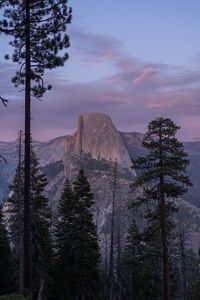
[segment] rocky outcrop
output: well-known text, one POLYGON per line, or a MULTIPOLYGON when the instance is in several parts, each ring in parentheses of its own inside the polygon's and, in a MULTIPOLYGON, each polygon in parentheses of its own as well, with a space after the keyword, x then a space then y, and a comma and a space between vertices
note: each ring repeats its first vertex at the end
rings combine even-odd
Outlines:
MULTIPOLYGON (((66 176, 70 179, 72 184, 82 167, 90 183, 92 191, 94 194, 95 204, 93 208, 94 218, 102 240, 105 234, 109 232, 110 228, 110 222, 114 184, 114 163, 117 162, 116 186, 116 202, 117 220, 121 219, 123 223, 121 227, 121 235, 125 237, 128 225, 132 216, 131 211, 127 209, 134 196, 130 191, 130 184, 134 181, 135 173, 131 168, 131 161, 130 157, 135 159, 138 155, 142 155, 146 154, 146 150, 141 146, 143 135, 139 133, 126 133, 118 132, 110 119, 107 115, 100 113, 89 113, 79 115, 77 132, 64 137, 60 137, 46 143, 33 142, 33 147, 42 167, 48 178, 48 185, 46 191, 48 198, 52 205, 52 207, 56 209, 57 202, 61 194, 66 176)), ((199 229, 200 227, 198 203, 199 199, 200 155, 200 144, 196 142, 194 143, 185 143, 186 152, 188 152, 191 163, 188 169, 191 178, 194 184, 189 193, 184 196, 187 201, 178 201, 180 209, 177 218, 177 222, 188 225, 186 227, 191 229, 193 236, 195 236, 195 245, 199 244, 199 229), (187 204, 192 201, 196 206, 187 204)), ((0 202, 7 196, 9 191, 8 187, 12 182, 17 163, 17 143, 6 143, 0 142, 0 153, 4 155, 8 163, 0 163, 0 202)))
MULTIPOLYGON (((100 113, 93 112, 93 113, 84 114, 80 114, 78 122, 78 128, 74 136, 68 136, 65 143, 65 154, 67 155, 71 153, 80 157, 84 156, 85 153, 91 156, 91 158, 98 160, 104 160, 112 162, 116 161, 119 167, 131 170, 131 161, 128 153, 121 136, 114 126, 110 117, 104 114, 100 113)), ((131 172, 135 175, 134 171, 131 172)))

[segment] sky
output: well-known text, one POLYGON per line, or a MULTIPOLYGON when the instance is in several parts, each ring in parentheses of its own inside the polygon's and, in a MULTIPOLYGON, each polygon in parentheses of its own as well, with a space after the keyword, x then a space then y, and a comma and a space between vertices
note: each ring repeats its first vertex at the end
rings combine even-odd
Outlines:
MULTIPOLYGON (((109 115, 118 130, 128 132, 145 132, 150 121, 158 117, 168 117, 181 127, 177 136, 183 141, 191 141, 200 140, 200 40, 199 36, 200 20, 199 16, 200 6, 200 0, 165 0, 104 0, 100 1, 88 0, 69 0, 69 5, 73 10, 73 19, 67 30, 70 37, 69 59, 63 67, 46 72, 45 81, 52 84, 53 90, 47 92, 40 102, 32 98, 32 134, 34 140, 46 141, 56 137, 68 134, 76 130, 79 113, 101 112, 109 115)), ((12 86, 11 79, 18 66, 4 60, 5 53, 12 53, 12 48, 8 45, 9 39, 0 34, 0 96, 10 100, 7 108, 0 106, 0 141, 12 141, 16 139, 18 130, 24 128, 24 94, 12 86)))

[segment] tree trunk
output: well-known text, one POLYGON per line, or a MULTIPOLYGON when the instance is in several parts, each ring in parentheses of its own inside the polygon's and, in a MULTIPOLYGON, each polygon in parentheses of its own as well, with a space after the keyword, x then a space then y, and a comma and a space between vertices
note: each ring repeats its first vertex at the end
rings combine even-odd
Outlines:
POLYGON ((113 300, 114 279, 114 239, 115 221, 115 206, 116 188, 116 177, 117 163, 115 162, 114 170, 114 174, 113 191, 113 195, 112 208, 111 225, 111 229, 110 248, 110 257, 109 268, 108 287, 108 294, 109 294, 108 298, 109 300, 113 300))
POLYGON ((168 264, 168 257, 167 244, 166 225, 165 205, 164 185, 163 166, 163 157, 162 142, 161 127, 160 129, 160 134, 159 138, 160 144, 160 181, 159 185, 160 189, 160 201, 161 209, 160 213, 161 217, 161 225, 162 245, 162 250, 163 256, 162 254, 163 266, 163 276, 164 296, 164 300, 169 300, 169 283, 168 264))
POLYGON ((104 298, 107 299, 108 289, 108 281, 107 283, 108 275, 108 248, 107 233, 105 233, 105 254, 104 269, 104 298))
POLYGON ((186 274, 186 270, 185 253, 185 234, 183 230, 180 234, 180 243, 181 257, 182 273, 182 277, 183 283, 182 281, 183 291, 183 300, 187 300, 187 285, 186 274))
POLYGON ((38 295, 37 300, 42 300, 42 296, 44 288, 45 281, 44 278, 41 278, 40 281, 40 285, 38 295))
POLYGON ((166 229, 166 225, 165 208, 165 204, 164 193, 162 187, 162 179, 161 182, 160 186, 161 202, 161 224, 162 242, 163 260, 163 275, 164 293, 164 300, 169 300, 169 283, 168 266, 168 257, 167 244, 166 229))
POLYGON ((30 197, 30 149, 31 129, 30 122, 31 117, 30 102, 30 95, 31 77, 30 54, 30 0, 26 0, 25 4, 26 6, 26 26, 25 30, 26 38, 26 68, 25 91, 25 159, 24 157, 25 165, 25 169, 24 192, 24 267, 25 271, 24 278, 24 286, 25 290, 32 291, 32 252, 31 229, 31 220, 30 197))
POLYGON ((22 132, 20 129, 19 136, 19 147, 18 152, 19 150, 18 167, 18 191, 19 211, 19 284, 20 292, 22 293, 24 290, 24 246, 23 239, 24 235, 23 212, 23 206, 24 208, 23 202, 24 202, 22 197, 21 190, 22 186, 21 169, 21 154, 22 136, 22 132))
POLYGON ((121 221, 120 214, 120 209, 118 206, 119 211, 118 218, 117 235, 117 274, 118 290, 118 295, 120 299, 121 296, 121 231, 120 224, 121 226, 120 221, 121 221))

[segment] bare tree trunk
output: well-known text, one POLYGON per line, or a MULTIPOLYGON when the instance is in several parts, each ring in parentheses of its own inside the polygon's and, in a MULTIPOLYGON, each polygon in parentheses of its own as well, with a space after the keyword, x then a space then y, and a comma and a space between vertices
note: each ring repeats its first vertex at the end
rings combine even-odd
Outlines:
POLYGON ((108 275, 108 242, 107 235, 105 232, 105 253, 104 268, 104 298, 107 299, 108 289, 108 281, 107 283, 108 275))
POLYGON ((183 283, 182 281, 183 289, 183 300, 187 300, 187 287, 186 274, 186 270, 185 253, 185 234, 183 230, 180 234, 180 243, 181 257, 182 273, 183 283))
POLYGON ((108 291, 109 295, 109 300, 113 300, 114 286, 114 239, 115 221, 115 207, 116 189, 116 177, 117 167, 117 163, 115 160, 114 173, 113 192, 112 210, 111 223, 111 229, 110 248, 110 255, 109 270, 109 274, 108 281, 109 287, 108 291))
POLYGON ((162 160, 163 153, 162 148, 162 144, 161 127, 160 129, 160 134, 159 138, 160 144, 160 182, 159 187, 160 185, 160 195, 161 213, 160 211, 161 219, 161 228, 162 242, 163 262, 163 275, 164 295, 164 300, 169 300, 169 281, 168 262, 168 258, 167 243, 166 224, 165 205, 164 185, 163 166, 163 158, 162 160))
POLYGON ((38 295, 37 300, 42 300, 42 295, 44 288, 45 280, 46 279, 42 278, 40 280, 40 285, 38 295))
POLYGON ((18 191, 19 211, 19 284, 20 292, 23 292, 24 288, 24 233, 23 214, 24 213, 23 211, 24 203, 23 198, 21 193, 22 185, 21 163, 21 154, 22 136, 22 132, 20 129, 19 134, 19 146, 18 153, 19 151, 18 164, 18 191))
POLYGON ((31 229, 31 222, 30 199, 30 175, 31 171, 30 164, 30 148, 31 130, 31 126, 30 122, 31 118, 30 99, 31 75, 30 56, 30 0, 26 0, 25 4, 26 6, 26 26, 25 30, 26 38, 26 69, 25 92, 25 159, 24 157, 25 165, 25 169, 24 192, 24 267, 25 271, 24 276, 24 286, 25 290, 32 291, 32 252, 31 229))
POLYGON ((121 239, 120 218, 120 212, 118 216, 118 220, 117 237, 117 274, 118 290, 118 296, 120 300, 121 294, 121 239))
POLYGON ((167 245, 166 228, 166 224, 165 209, 165 205, 164 194, 162 190, 162 179, 161 182, 161 225, 162 241, 163 259, 163 274, 164 292, 164 300, 169 300, 169 277, 168 272, 168 256, 167 245))

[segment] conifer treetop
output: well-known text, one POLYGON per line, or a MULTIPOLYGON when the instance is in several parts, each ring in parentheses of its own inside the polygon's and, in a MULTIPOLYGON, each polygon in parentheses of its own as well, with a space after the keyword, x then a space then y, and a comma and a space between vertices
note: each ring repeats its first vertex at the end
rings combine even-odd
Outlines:
POLYGON ((187 158, 188 154, 184 151, 184 147, 182 143, 175 137, 177 130, 181 128, 176 125, 173 121, 168 118, 158 118, 150 122, 148 126, 148 130, 144 137, 142 144, 148 151, 148 154, 144 157, 139 157, 135 160, 133 160, 133 169, 142 169, 142 175, 138 177, 133 185, 135 187, 149 183, 153 188, 158 185, 158 183, 160 176, 164 176, 164 183, 165 193, 170 197, 176 197, 186 192, 188 186, 191 186, 191 182, 186 174, 187 170, 186 169, 190 161, 187 158))
MULTIPOLYGON (((47 89, 51 89, 51 86, 46 87, 44 86, 43 77, 45 69, 52 69, 63 65, 68 58, 68 54, 64 50, 70 46, 68 34, 66 33, 67 25, 71 23, 72 13, 72 9, 67 7, 68 0, 46 0, 42 1, 38 0, 30 0, 30 47, 31 79, 34 83, 31 89, 31 92, 34 97, 40 98, 47 89)), ((25 68, 26 28, 27 25, 26 20, 25 7, 26 1, 18 0, 0 0, 0 9, 4 9, 3 18, 0 22, 0 33, 4 33, 12 37, 10 44, 14 49, 12 57, 13 62, 20 64, 20 69, 16 72, 16 76, 12 80, 16 87, 24 85, 26 72, 25 68)), ((6 54, 4 58, 9 59, 9 55, 6 54)))
POLYGON ((90 185, 87 179, 87 178, 84 173, 83 169, 81 169, 79 173, 75 182, 74 183, 74 192, 76 196, 77 194, 80 200, 81 201, 85 201, 87 202, 87 206, 90 207, 94 204, 94 200, 93 202, 94 196, 92 192, 91 193, 90 185))

